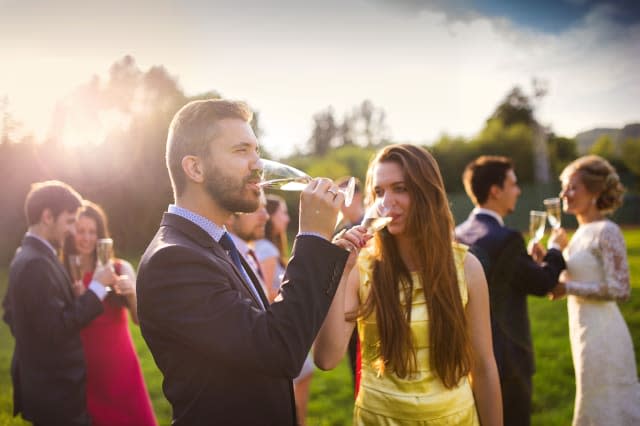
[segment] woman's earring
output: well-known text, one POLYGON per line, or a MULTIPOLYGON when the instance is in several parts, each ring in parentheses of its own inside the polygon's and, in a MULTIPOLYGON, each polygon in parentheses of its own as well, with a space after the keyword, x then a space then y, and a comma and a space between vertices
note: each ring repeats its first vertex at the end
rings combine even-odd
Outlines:
POLYGON ((595 206, 597 201, 597 200, 596 198, 592 198, 591 204, 595 206))

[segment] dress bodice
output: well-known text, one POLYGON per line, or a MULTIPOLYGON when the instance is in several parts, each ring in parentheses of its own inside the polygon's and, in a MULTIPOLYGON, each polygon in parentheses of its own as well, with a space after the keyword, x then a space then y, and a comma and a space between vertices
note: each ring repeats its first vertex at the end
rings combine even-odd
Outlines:
POLYGON ((630 280, 625 243, 621 232, 617 225, 608 220, 602 220, 581 225, 572 238, 564 253, 567 268, 563 279, 567 282, 567 292, 572 295, 594 299, 609 300, 623 300, 629 297, 630 289, 630 280))
MULTIPOLYGON (((417 371, 409 377, 401 378, 392 372, 384 371, 384 363, 378 352, 380 338, 374 312, 368 318, 358 319, 358 331, 361 343, 362 359, 360 388, 356 402, 356 408, 361 408, 360 416, 366 411, 385 417, 385 424, 397 424, 389 419, 395 419, 404 424, 403 419, 411 421, 442 420, 432 424, 476 424, 477 418, 473 396, 467 378, 463 378, 455 389, 447 389, 430 366, 429 343, 429 321, 425 296, 417 274, 412 273, 413 287, 411 309, 411 330, 416 353, 417 371)), ((358 260, 360 276, 359 296, 361 304, 365 301, 370 291, 372 267, 370 253, 363 251, 358 260)), ((459 288, 463 303, 466 307, 468 296, 463 264, 467 247, 455 244, 454 249, 459 288)), ((367 424, 374 420, 361 420, 356 409, 355 424, 367 424)), ((400 300, 405 299, 400 291, 400 300)))

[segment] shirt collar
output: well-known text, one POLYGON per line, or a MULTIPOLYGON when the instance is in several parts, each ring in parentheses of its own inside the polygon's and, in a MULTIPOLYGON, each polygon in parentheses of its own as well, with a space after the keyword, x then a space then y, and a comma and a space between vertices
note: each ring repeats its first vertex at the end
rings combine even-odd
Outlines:
POLYGON ((56 250, 50 242, 36 234, 29 231, 27 231, 26 235, 30 237, 34 238, 40 241, 51 250, 56 257, 58 256, 57 250, 56 250))
POLYGON ((221 237, 226 231, 225 227, 221 227, 208 219, 188 209, 178 206, 174 204, 170 204, 167 209, 168 213, 174 214, 190 221, 202 229, 217 242, 219 242, 221 237))
POLYGON ((472 212, 473 215, 482 214, 488 215, 496 219, 501 226, 504 226, 504 221, 502 217, 499 214, 492 210, 480 207, 475 207, 472 212))

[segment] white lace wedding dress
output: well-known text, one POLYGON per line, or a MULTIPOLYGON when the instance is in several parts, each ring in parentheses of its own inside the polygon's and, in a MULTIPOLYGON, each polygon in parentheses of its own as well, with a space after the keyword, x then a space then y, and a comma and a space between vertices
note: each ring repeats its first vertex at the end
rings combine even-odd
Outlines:
POLYGON ((629 271, 624 240, 621 232, 617 225, 607 219, 580 225, 564 252, 567 268, 561 279, 567 283, 569 326, 572 355, 576 379, 576 395, 573 422, 573 426, 580 425, 640 425, 640 385, 637 374, 633 345, 628 328, 621 314, 616 302, 626 300, 630 293, 629 271))

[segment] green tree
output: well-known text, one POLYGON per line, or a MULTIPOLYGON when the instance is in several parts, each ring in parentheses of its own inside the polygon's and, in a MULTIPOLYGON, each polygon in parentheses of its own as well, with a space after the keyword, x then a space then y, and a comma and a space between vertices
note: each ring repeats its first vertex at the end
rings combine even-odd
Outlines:
POLYGON ((611 161, 617 159, 615 143, 614 142, 610 135, 606 134, 599 137, 594 143, 589 150, 589 153, 592 154, 598 155, 611 161))
POLYGON ((509 157, 514 161, 519 180, 523 182, 534 182, 533 147, 533 129, 524 123, 519 123, 507 126, 499 119, 495 118, 488 121, 486 127, 471 142, 477 151, 484 155, 501 155, 509 157))
POLYGON ((314 122, 314 127, 309 141, 309 145, 313 154, 319 156, 324 156, 335 143, 335 140, 338 134, 338 126, 335 120, 332 107, 329 107, 315 114, 313 118, 314 122))
POLYGON ((640 138, 627 138, 623 143, 621 148, 622 152, 622 160, 626 167, 638 178, 640 178, 640 138))
POLYGON ((463 171, 467 164, 480 154, 479 147, 477 144, 472 144, 462 137, 452 137, 444 135, 430 147, 425 147, 430 150, 438 162, 447 191, 459 191, 463 190, 463 186, 461 178, 463 171))
POLYGON ((575 139, 557 136, 552 134, 548 139, 548 149, 552 170, 557 177, 563 169, 572 161, 577 158, 577 145, 575 139))
POLYGON ((532 125, 535 121, 533 113, 533 108, 529 98, 519 86, 514 87, 500 103, 494 112, 487 121, 498 119, 502 122, 505 127, 508 127, 515 124, 522 123, 528 126, 532 125))

